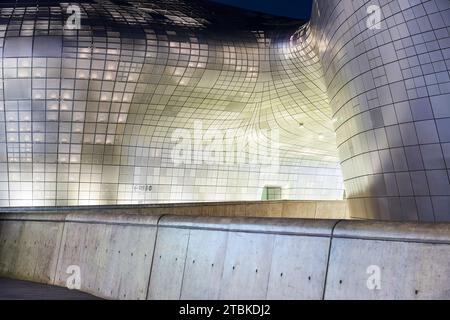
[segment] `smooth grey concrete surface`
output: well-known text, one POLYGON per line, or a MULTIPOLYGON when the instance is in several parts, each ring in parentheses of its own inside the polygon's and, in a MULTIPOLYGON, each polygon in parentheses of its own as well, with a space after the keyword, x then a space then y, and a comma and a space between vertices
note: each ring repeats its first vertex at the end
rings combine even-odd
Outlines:
POLYGON ((256 232, 261 233, 284 234, 306 235, 327 236, 331 236, 333 227, 339 220, 292 219, 275 219, 255 218, 221 218, 209 217, 163 216, 158 225, 160 227, 173 228, 204 229, 226 231, 256 232))
POLYGON ((329 220, 307 220, 222 218, 166 216, 160 219, 155 258, 149 292, 149 299, 308 299, 321 299, 323 294, 323 286, 332 230, 337 221, 329 220), (291 253, 287 248, 295 250, 291 253))
POLYGON ((230 217, 251 217, 274 218, 339 219, 346 219, 350 216, 348 207, 346 201, 302 201, 283 200, 279 201, 258 201, 224 202, 184 203, 164 204, 129 205, 111 206, 88 206, 56 207, 6 207, 0 208, 0 212, 18 212, 22 213, 35 212, 56 212, 75 213, 84 212, 90 214, 97 214, 101 213, 108 214, 112 210, 118 214, 127 214, 131 213, 140 214, 196 216, 210 216, 215 217, 219 216, 230 217))
POLYGON ((450 244, 450 223, 441 223, 437 224, 433 223, 417 223, 401 222, 373 221, 341 221, 334 230, 334 237, 344 238, 377 239, 399 241, 442 243, 450 244))
POLYGON ((185 229, 159 228, 158 235, 149 287, 148 295, 148 299, 179 300, 183 278, 183 274, 186 262, 186 252, 188 244, 190 231, 189 229, 185 229))
POLYGON ((0 232, 0 275, 13 278, 17 278, 45 283, 52 283, 57 263, 59 247, 61 242, 61 236, 63 229, 65 215, 55 214, 44 214, 15 214, 1 215, 0 232))
POLYGON ((325 299, 450 299, 450 224, 426 224, 361 221, 339 222, 334 231, 329 266, 325 299), (367 282, 372 271, 368 269, 372 266, 377 266, 380 270, 380 288, 373 290, 368 290, 367 282))
POLYGON ((450 245, 403 242, 396 241, 349 239, 333 239, 325 299, 417 299, 450 299, 450 245), (370 274, 369 266, 378 266, 380 270, 380 289, 369 290, 367 284, 370 274))
POLYGON ((119 299, 145 299, 147 295, 147 290, 152 260, 158 216, 130 215, 119 214, 103 215, 72 214, 67 216, 62 239, 63 246, 61 247, 55 279, 55 285, 65 285, 68 275, 67 268, 73 265, 79 266, 82 271, 82 291, 88 292, 101 297, 119 299))
POLYGON ((3 278, 0 278, 0 300, 99 300, 100 298, 91 295, 77 290, 70 290, 66 288, 19 280, 3 278))
POLYGON ((225 253, 225 260, 223 274, 221 281, 220 299, 238 299, 247 300, 251 299, 264 300, 266 297, 272 256, 274 235, 267 234, 232 232, 229 236, 225 253))
POLYGON ((208 230, 197 230, 194 232, 190 231, 189 240, 189 244, 186 256, 186 266, 183 277, 183 285, 181 291, 181 299, 197 300, 200 299, 219 299, 222 282, 222 277, 225 260, 225 252, 227 247, 228 233, 208 230), (197 280, 202 278, 202 282, 197 280))
POLYGON ((322 298, 324 289, 324 281, 326 274, 328 251, 330 244, 330 238, 326 237, 292 236, 276 236, 272 256, 272 262, 266 298, 272 300, 320 299, 322 298))
POLYGON ((72 265, 80 266, 82 291, 110 299, 352 299, 450 299, 450 224, 427 224, 363 221, 246 218, 169 216, 115 213, 91 215, 81 211, 65 215, 48 213, 18 214, 0 214, 0 276, 65 286, 68 275, 67 268, 72 265), (367 269, 374 266, 380 269, 380 289, 371 290, 368 282, 373 274, 367 269))

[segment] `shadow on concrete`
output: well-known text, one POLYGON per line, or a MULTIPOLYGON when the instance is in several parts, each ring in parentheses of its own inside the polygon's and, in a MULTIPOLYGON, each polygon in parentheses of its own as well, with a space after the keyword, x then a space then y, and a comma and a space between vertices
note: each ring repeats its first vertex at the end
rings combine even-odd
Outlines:
POLYGON ((100 298, 75 290, 70 290, 66 288, 36 283, 25 281, 2 278, 0 278, 0 300, 100 300, 100 298))

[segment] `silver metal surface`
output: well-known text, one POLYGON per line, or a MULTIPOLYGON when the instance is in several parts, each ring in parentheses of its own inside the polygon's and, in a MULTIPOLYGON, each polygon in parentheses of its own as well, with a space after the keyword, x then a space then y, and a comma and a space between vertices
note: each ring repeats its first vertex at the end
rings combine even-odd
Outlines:
POLYGON ((57 2, 51 6, 38 0, 34 5, 4 2, 0 5, 1 87, 0 98, 0 206, 31 206, 132 204, 174 202, 261 200, 266 186, 280 188, 284 199, 342 200, 344 188, 353 218, 362 218, 431 221, 448 221, 450 201, 450 114, 448 106, 450 98, 450 5, 448 0, 413 1, 315 0, 310 22, 251 15, 244 11, 205 2, 173 0, 130 1, 125 5, 104 1, 77 1, 82 14, 80 31, 63 28, 68 17, 66 4, 57 2), (178 143, 173 134, 180 130, 185 137, 194 136, 197 121, 202 123, 201 136, 211 129, 218 131, 241 130, 240 139, 250 138, 261 150, 241 148, 248 157, 264 154, 266 140, 274 142, 265 130, 279 131, 279 167, 275 169, 258 164, 207 164, 197 161, 198 150, 194 150, 194 162, 178 164, 172 152, 178 143), (368 5, 380 8, 380 29, 368 28, 368 5))

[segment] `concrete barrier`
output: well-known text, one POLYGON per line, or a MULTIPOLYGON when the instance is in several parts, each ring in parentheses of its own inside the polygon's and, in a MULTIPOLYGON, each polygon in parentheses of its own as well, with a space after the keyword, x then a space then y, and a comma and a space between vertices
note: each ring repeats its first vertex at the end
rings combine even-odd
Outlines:
POLYGON ((0 208, 0 212, 18 212, 22 213, 27 212, 40 211, 73 213, 82 212, 94 214, 103 213, 107 214, 112 211, 116 213, 158 215, 196 216, 225 217, 247 217, 270 218, 298 218, 307 219, 312 218, 319 219, 347 219, 349 216, 349 209, 346 201, 303 201, 282 200, 278 201, 216 202, 194 203, 158 204, 138 205, 108 206, 54 207, 16 207, 0 208))
POLYGON ((149 299, 322 299, 323 287, 332 230, 336 221, 293 220, 281 219, 253 219, 197 218, 167 216, 160 220, 155 255, 149 290, 149 299))
POLYGON ((61 238, 63 230, 65 214, 48 214, 44 213, 26 214, 0 214, 0 273, 2 276, 39 282, 52 285, 56 269, 61 238))
POLYGON ((226 218, 126 214, 122 213, 96 214, 79 211, 71 214, 44 213, 22 214, 0 214, 0 276, 66 286, 71 265, 80 267, 81 290, 101 297, 115 299, 237 299, 432 299, 450 299, 450 224, 422 224, 364 221, 226 218))
POLYGON ((353 221, 351 222, 340 222, 336 227, 333 235, 326 289, 325 299, 450 299, 450 224, 427 224, 353 221))
POLYGON ((68 275, 67 270, 72 266, 79 266, 81 274, 81 290, 104 298, 125 299, 145 299, 147 295, 148 281, 150 276, 157 223, 160 216, 128 215, 121 214, 93 215, 80 213, 67 215, 62 238, 62 245, 55 280, 56 285, 65 286, 68 275))

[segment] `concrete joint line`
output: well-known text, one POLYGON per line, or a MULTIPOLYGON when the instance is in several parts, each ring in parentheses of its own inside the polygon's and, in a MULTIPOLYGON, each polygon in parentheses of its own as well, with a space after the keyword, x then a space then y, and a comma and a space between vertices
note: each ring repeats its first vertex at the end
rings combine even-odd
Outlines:
POLYGON ((161 219, 168 215, 162 214, 164 215, 159 216, 155 226, 155 239, 153 245, 152 260, 151 260, 149 277, 147 285, 146 298, 148 301, 149 297, 149 292, 151 283, 151 279, 153 270, 154 260, 158 238, 159 226, 161 219))
POLYGON ((339 223, 343 222, 345 220, 338 220, 334 225, 331 232, 330 239, 329 248, 328 252, 326 268, 325 275, 324 283, 323 287, 322 300, 325 300, 327 285, 328 275, 330 263, 331 253, 333 242, 335 229, 339 223))

